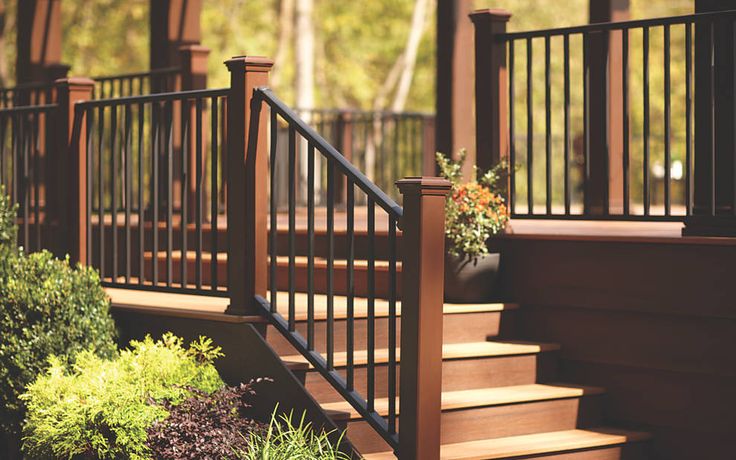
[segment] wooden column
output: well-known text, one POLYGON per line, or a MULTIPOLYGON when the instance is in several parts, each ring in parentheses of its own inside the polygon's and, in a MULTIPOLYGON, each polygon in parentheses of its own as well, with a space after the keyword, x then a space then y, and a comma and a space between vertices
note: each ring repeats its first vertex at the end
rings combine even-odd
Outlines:
MULTIPOLYGON (((734 92, 736 79, 734 73, 734 27, 731 21, 717 21, 712 31, 709 21, 695 24, 694 89, 694 150, 693 215, 686 220, 682 235, 705 236, 736 236, 736 179, 734 131, 736 102, 734 92)), ((695 13, 703 13, 733 9, 733 2, 725 0, 695 0, 695 13)))
POLYGON ((58 257, 68 253, 72 263, 87 263, 87 227, 86 223, 87 207, 87 166, 86 123, 80 112, 75 120, 75 103, 82 101, 91 100, 95 82, 86 78, 68 78, 59 80, 55 83, 57 95, 58 107, 55 123, 57 132, 55 148, 48 153, 55 156, 52 161, 56 168, 53 172, 49 171, 48 177, 54 179, 49 185, 48 199, 51 222, 51 233, 60 242, 54 246, 58 257))
POLYGON ((401 220, 402 234, 402 287, 400 410, 399 457, 403 460, 439 460, 440 448, 443 308, 444 282, 444 242, 445 200, 451 185, 447 180, 434 177, 410 177, 398 181, 397 185, 404 198, 404 214, 401 220))
POLYGON ((435 121, 436 117, 433 115, 424 115, 422 122, 422 175, 427 176, 434 176, 439 173, 435 158, 436 150, 435 139, 436 125, 435 121))
POLYGON ((261 111, 261 104, 252 104, 254 89, 268 84, 268 75, 274 61, 261 57, 242 56, 225 61, 231 76, 231 85, 227 108, 227 178, 228 196, 227 219, 228 263, 228 288, 231 302, 226 312, 232 314, 244 314, 255 312, 254 297, 259 296, 266 298, 268 255, 267 251, 268 189, 267 119, 265 111, 261 111), (260 118, 258 125, 250 125, 253 118, 260 118))
POLYGON ((16 84, 35 82, 53 82, 47 74, 47 67, 61 63, 61 44, 62 40, 61 27, 61 0, 22 0, 17 2, 17 41, 16 84))
POLYGON ((509 152, 509 136, 507 117, 508 105, 507 58, 506 43, 498 40, 498 35, 506 32, 507 23, 512 15, 506 11, 486 9, 473 12, 470 17, 475 27, 475 91, 476 165, 483 170, 487 170, 499 163, 503 159, 507 159, 509 152))
POLYGON ((472 11, 472 0, 437 0, 437 37, 436 112, 436 127, 435 142, 437 150, 448 155, 455 155, 460 148, 466 148, 468 152, 465 173, 471 172, 475 159, 475 134, 472 122, 473 99, 473 57, 472 53, 473 35, 472 25, 468 16, 472 11))
MULTIPOLYGON (((613 31, 609 33, 597 33, 588 35, 589 55, 586 71, 589 77, 589 140, 590 175, 586 190, 586 212, 598 215, 623 211, 623 100, 622 77, 622 31, 613 31)), ((625 21, 629 19, 629 0, 589 0, 589 23, 595 23, 625 21)))
POLYGON ((150 69, 171 67, 179 65, 179 46, 201 43, 201 28, 200 21, 202 0, 150 0, 150 69))

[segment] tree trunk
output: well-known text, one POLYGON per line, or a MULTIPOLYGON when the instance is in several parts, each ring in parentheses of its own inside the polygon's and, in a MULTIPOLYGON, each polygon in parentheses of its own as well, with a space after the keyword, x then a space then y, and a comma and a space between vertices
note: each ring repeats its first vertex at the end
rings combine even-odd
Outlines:
MULTIPOLYGON (((296 65, 295 86, 296 94, 295 101, 297 109, 308 110, 314 108, 314 72, 315 40, 313 16, 314 0, 296 0, 296 24, 295 43, 296 65)), ((307 178, 308 170, 308 164, 306 160, 307 150, 307 142, 301 142, 299 146, 299 163, 300 179, 298 184, 298 190, 302 201, 306 201, 308 190, 307 178)), ((321 168, 315 167, 315 184, 321 184, 319 172, 321 168)), ((310 123, 309 111, 301 115, 305 122, 310 123)), ((319 189, 315 186, 315 194, 319 197, 319 189)), ((318 155, 315 160, 320 159, 318 155)))
POLYGON ((393 111, 403 111, 405 107, 413 77, 419 45, 426 26, 427 11, 429 6, 430 0, 416 0, 411 22, 410 30, 403 56, 403 63, 402 70, 394 97, 392 108, 393 111))
POLYGON ((283 70, 288 59, 290 49, 294 30, 294 0, 281 0, 278 8, 279 14, 279 32, 277 48, 274 60, 274 66, 271 75, 271 83, 274 88, 278 89, 282 82, 283 70))

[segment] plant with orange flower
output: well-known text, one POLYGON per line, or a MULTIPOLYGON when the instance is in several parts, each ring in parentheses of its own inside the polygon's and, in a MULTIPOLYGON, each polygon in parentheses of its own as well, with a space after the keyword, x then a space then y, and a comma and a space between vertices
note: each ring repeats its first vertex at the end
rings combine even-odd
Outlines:
POLYGON ((486 244, 487 239, 503 230, 508 220, 508 214, 504 199, 499 190, 499 180, 505 173, 507 164, 501 163, 480 176, 478 168, 474 168, 473 180, 465 182, 462 175, 462 169, 466 156, 466 151, 461 149, 457 160, 453 160, 440 153, 435 154, 442 176, 452 183, 451 193, 446 202, 446 213, 445 232, 448 243, 448 253, 457 256, 477 257, 489 253, 486 244))

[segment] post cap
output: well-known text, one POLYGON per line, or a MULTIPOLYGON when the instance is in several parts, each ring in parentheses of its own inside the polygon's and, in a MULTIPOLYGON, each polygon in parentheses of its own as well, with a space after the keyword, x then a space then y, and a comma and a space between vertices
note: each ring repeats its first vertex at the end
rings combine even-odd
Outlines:
POLYGON ((503 9, 486 9, 482 9, 476 10, 469 14, 470 19, 475 23, 482 21, 499 22, 508 22, 513 14, 503 9))
POLYGON ((58 87, 94 87, 95 81, 91 79, 84 77, 70 77, 58 79, 54 81, 54 85, 58 87))
POLYGON ((241 69, 256 72, 269 72, 275 62, 269 58, 261 56, 235 56, 232 58, 224 62, 230 72, 241 69))
POLYGON ((452 184, 446 179, 439 177, 417 176, 412 176, 396 181, 396 185, 401 193, 404 195, 414 194, 425 195, 437 195, 446 196, 450 191, 452 184))

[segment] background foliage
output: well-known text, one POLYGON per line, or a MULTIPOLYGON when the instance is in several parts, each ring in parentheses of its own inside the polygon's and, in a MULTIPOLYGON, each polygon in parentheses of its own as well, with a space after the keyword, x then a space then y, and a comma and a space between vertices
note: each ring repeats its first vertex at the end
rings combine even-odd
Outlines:
MULTIPOLYGON (((318 107, 342 107, 369 108, 377 91, 404 45, 412 12, 413 0, 334 1, 315 0, 316 58, 316 99, 318 107)), ((96 76, 148 69, 148 0, 63 0, 63 39, 64 61, 71 64, 75 75, 96 76)), ((204 0, 202 18, 203 44, 211 49, 209 68, 211 87, 227 85, 227 72, 221 61, 228 57, 245 53, 249 54, 274 56, 277 44, 278 0, 204 0)), ((505 8, 514 14, 508 28, 512 30, 525 30, 556 26, 576 25, 587 22, 587 0, 556 0, 549 2, 534 0, 475 0, 475 8, 494 7, 505 8)), ((434 111, 435 18, 432 12, 420 46, 416 70, 406 110, 434 111)), ((654 17, 692 12, 693 0, 631 0, 632 18, 654 17)), ((14 1, 5 1, 8 14, 4 54, 9 62, 9 75, 13 75, 15 58, 14 1)), ((287 102, 292 102, 293 60, 289 60, 283 72, 282 87, 276 88, 287 102)))

